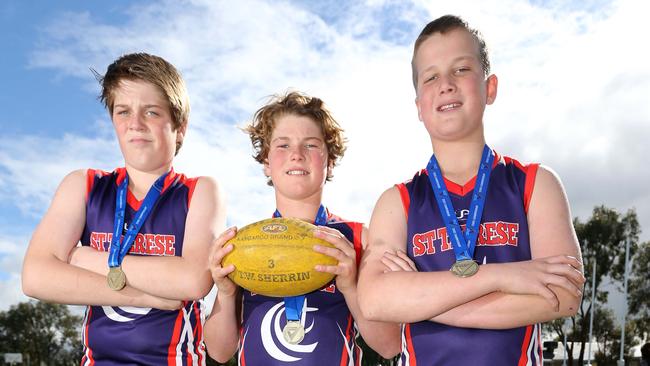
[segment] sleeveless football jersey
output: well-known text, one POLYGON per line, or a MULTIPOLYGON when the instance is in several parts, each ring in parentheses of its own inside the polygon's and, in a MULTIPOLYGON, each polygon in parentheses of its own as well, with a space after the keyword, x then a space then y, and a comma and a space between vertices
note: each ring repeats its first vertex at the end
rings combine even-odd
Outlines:
MULTIPOLYGON (((304 339, 297 345, 288 344, 283 337, 282 330, 286 323, 283 299, 255 294, 243 289, 243 312, 238 357, 239 365, 319 365, 360 365, 361 350, 356 341, 357 333, 353 319, 343 296, 338 290, 334 280, 318 290, 306 294, 301 318, 301 322, 305 329, 304 339)), ((361 242, 362 224, 354 222, 346 222, 328 213, 328 221, 326 226, 339 230, 355 247, 358 265, 361 255, 361 242)))
MULTIPOLYGON (((205 365, 205 348, 203 340, 204 305, 202 301, 185 301, 181 309, 173 311, 132 307, 88 306, 84 317, 82 337, 84 352, 81 365, 205 365)), ((162 193, 140 230, 128 255, 159 256, 182 256, 186 216, 197 178, 189 179, 172 171, 165 179, 162 193)), ((127 174, 123 167, 109 173, 97 170, 87 170, 87 185, 86 223, 81 240, 82 245, 90 246, 99 251, 109 251, 112 236, 117 188, 127 174)), ((141 203, 128 190, 125 217, 125 226, 130 223, 141 203)), ((156 281, 154 273, 151 279, 156 281)))
MULTIPOLYGON (((542 365, 541 328, 539 324, 504 330, 490 330, 453 327, 429 321, 423 321, 404 325, 402 329, 402 346, 400 365, 542 365)), ((522 261, 531 259, 527 219, 527 211, 533 188, 538 164, 524 165, 513 159, 496 155, 490 180, 473 259, 480 264, 522 261)), ((427 171, 423 169, 408 182, 398 185, 407 218, 407 253, 416 264, 419 271, 448 271, 455 261, 455 255, 430 184, 427 171)), ((464 231, 476 177, 463 186, 445 180, 459 223, 464 231)))

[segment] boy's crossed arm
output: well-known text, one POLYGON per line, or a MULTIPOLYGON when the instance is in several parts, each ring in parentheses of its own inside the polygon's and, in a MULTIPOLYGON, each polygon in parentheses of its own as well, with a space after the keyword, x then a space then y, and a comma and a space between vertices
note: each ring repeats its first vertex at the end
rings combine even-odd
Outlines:
MULTIPOLYGON (((477 274, 469 278, 461 279, 448 272, 410 272, 406 264, 390 268, 392 254, 405 251, 406 221, 398 191, 393 187, 384 193, 377 203, 371 223, 370 247, 363 261, 359 286, 361 308, 370 319, 404 322, 414 322, 429 319, 449 325, 479 328, 510 328, 547 320, 570 314, 566 310, 579 300, 579 288, 584 280, 581 273, 573 268, 581 265, 577 259, 567 256, 575 253, 560 245, 548 245, 541 251, 533 247, 534 258, 554 256, 533 261, 483 265, 477 274), (566 249, 562 255, 557 252, 566 249)), ((537 210, 539 203, 531 203, 531 211, 537 210)), ((531 229, 531 242, 538 242, 531 229)), ((567 243, 558 236, 556 243, 567 243)), ((541 188, 536 195, 543 195, 545 189, 541 188)), ((554 202, 545 197, 545 203, 554 202)))
POLYGON ((70 253, 77 245, 85 224, 85 210, 86 170, 78 170, 67 175, 58 188, 48 210, 33 235, 24 260, 22 275, 23 291, 29 296, 51 302, 84 305, 134 306, 167 309, 175 309, 181 306, 179 301, 166 299, 145 293, 128 285, 121 291, 113 291, 106 285, 106 276, 97 274, 69 264, 68 259, 70 253))
MULTIPOLYGON (((128 284, 133 288, 154 296, 177 300, 192 300, 204 297, 211 290, 212 282, 207 261, 210 245, 225 224, 225 207, 217 183, 211 178, 201 177, 198 181, 194 191, 186 221, 182 256, 144 256, 126 255, 122 263, 122 268, 126 275, 128 284)), ((108 271, 108 252, 101 252, 89 247, 78 247, 73 249, 70 259, 71 264, 105 276, 108 271)))

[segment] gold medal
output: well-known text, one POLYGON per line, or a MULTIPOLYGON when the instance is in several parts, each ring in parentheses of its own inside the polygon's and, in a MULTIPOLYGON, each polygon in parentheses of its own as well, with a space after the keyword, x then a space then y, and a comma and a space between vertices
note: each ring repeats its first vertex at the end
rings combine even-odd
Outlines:
POLYGON ((126 278, 125 274, 120 267, 111 267, 108 274, 107 279, 108 284, 109 288, 113 290, 118 291, 125 287, 126 282, 126 278))
POLYGON ((478 263, 472 260, 462 260, 455 262, 452 266, 450 270, 453 274, 459 277, 469 277, 473 275, 477 272, 479 268, 478 263))
POLYGON ((305 333, 303 325, 298 321, 288 321, 283 330, 283 334, 284 338, 288 343, 293 344, 299 344, 304 338, 305 333))

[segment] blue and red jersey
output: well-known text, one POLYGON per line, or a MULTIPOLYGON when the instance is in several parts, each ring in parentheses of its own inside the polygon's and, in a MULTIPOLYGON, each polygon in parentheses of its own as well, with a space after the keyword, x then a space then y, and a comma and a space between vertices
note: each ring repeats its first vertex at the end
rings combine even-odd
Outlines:
MULTIPOLYGON (((173 311, 145 308, 130 307, 88 306, 84 317, 82 338, 84 349, 81 365, 184 365, 205 365, 205 348, 203 340, 204 305, 202 301, 185 301, 181 309, 173 311)), ((182 256, 183 242, 186 218, 197 178, 190 179, 172 170, 165 179, 162 193, 145 221, 128 254, 144 256, 182 256)), ((126 176, 125 168, 119 168, 110 173, 92 169, 87 172, 86 224, 81 239, 81 244, 102 251, 109 251, 113 230, 117 189, 126 176)), ((130 223, 142 203, 128 190, 125 217, 126 226, 130 223)))
MULTIPOLYGON (((402 352, 400 362, 404 365, 542 365, 541 328, 539 324, 504 330, 495 330, 460 328, 429 321, 404 324, 402 331, 402 352)), ((514 159, 497 155, 494 162, 474 254, 474 258, 479 264, 512 262, 530 260, 531 256, 527 218, 527 212, 533 190, 538 164, 523 165, 514 159)), ((428 178, 427 172, 425 168, 407 182, 397 185, 401 196, 407 220, 407 253, 415 263, 419 271, 448 271, 455 261, 455 255, 428 178)), ((444 179, 459 222, 464 231, 475 182, 475 177, 463 186, 444 179)))
MULTIPOLYGON (((336 287, 335 279, 320 289, 305 295, 306 302, 302 309, 301 322, 305 329, 305 337, 299 344, 293 345, 284 340, 282 330, 287 322, 282 298, 269 297, 252 293, 246 290, 243 291, 242 321, 238 357, 240 365, 359 365, 361 360, 361 350, 356 342, 357 332, 354 321, 343 296, 336 287)), ((326 226, 337 229, 354 245, 358 261, 361 257, 362 245, 361 241, 362 229, 361 223, 343 221, 339 218, 328 213, 328 221, 326 226)))

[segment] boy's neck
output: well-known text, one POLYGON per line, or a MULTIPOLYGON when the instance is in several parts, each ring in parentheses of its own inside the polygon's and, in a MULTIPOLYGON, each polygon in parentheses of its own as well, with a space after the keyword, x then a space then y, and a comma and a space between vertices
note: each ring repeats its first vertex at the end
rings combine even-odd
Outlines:
POLYGON ((477 173, 485 143, 484 139, 466 142, 460 142, 456 141, 452 142, 435 142, 433 150, 444 177, 449 180, 460 185, 464 185, 474 177, 477 173))
POLYGON ((171 163, 155 170, 149 171, 142 171, 126 165, 126 169, 129 177, 129 183, 128 187, 131 192, 138 200, 142 200, 146 195, 153 184, 159 177, 171 170, 171 163))
POLYGON ((276 207, 282 216, 288 218, 296 218, 307 222, 314 223, 319 208, 321 204, 321 196, 315 197, 310 197, 309 199, 297 200, 293 200, 286 198, 276 197, 276 207))

